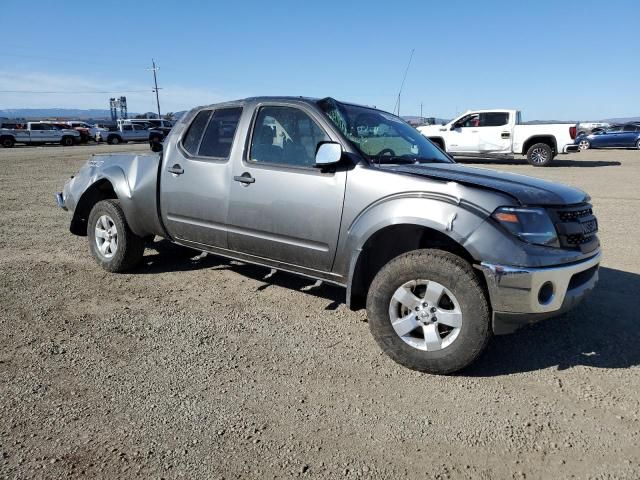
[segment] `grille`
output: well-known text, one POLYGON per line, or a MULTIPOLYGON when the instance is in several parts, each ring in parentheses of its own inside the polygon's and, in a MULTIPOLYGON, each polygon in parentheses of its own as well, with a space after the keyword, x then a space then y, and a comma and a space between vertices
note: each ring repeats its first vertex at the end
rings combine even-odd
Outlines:
POLYGON ((587 207, 577 210, 559 210, 558 213, 559 220, 562 222, 571 222, 580 218, 586 217, 594 214, 591 207, 587 207))
POLYGON ((592 206, 588 204, 584 204, 573 207, 568 207, 553 209, 550 213, 554 221, 560 242, 561 246, 565 248, 578 249, 584 252, 588 252, 598 247, 597 232, 597 222, 596 218, 593 214, 592 206))

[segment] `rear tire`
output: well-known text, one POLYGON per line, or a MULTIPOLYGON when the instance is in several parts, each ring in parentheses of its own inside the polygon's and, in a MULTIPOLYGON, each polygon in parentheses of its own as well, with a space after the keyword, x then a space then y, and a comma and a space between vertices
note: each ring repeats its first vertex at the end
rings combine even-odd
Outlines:
POLYGON ((636 144, 636 147, 639 151, 640 149, 640 139, 639 139, 636 144))
POLYGON ((371 284, 367 298, 367 314, 372 335, 383 351, 396 362, 411 369, 434 374, 446 374, 461 370, 475 361, 485 348, 491 336, 489 306, 482 287, 472 268, 465 260, 448 252, 431 249, 423 249, 409 252, 393 259, 380 270, 371 284), (399 322, 406 323, 406 327, 399 326, 399 322), (411 303, 417 301, 417 308, 411 303))
POLYGON ((116 273, 123 272, 133 269, 141 263, 145 248, 144 239, 134 234, 129 227, 118 200, 104 200, 95 204, 89 216, 87 230, 91 254, 101 267, 107 271, 116 273))
POLYGON ((13 138, 9 137, 5 137, 0 140, 2 147, 7 148, 12 148, 15 144, 15 142, 13 138))
POLYGON ((554 153, 552 149, 548 144, 542 143, 538 143, 533 145, 528 149, 527 154, 527 159, 528 163, 536 167, 541 167, 548 166, 554 158, 554 153))

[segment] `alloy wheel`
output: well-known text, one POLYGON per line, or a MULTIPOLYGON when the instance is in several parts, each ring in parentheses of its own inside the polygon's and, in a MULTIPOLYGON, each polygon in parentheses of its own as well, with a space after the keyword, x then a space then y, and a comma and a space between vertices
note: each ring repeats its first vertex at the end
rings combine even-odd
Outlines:
POLYGON ((453 343, 459 335, 463 319, 463 315, 458 301, 451 291, 439 283, 431 280, 413 280, 405 283, 396 290, 391 299, 389 307, 389 315, 392 327, 398 336, 406 343, 414 348, 424 351, 435 351, 444 349, 453 343))
POLYGON ((102 256, 108 259, 114 256, 118 247, 118 234, 116 226, 112 218, 107 215, 102 215, 97 220, 95 228, 95 240, 98 251, 102 256))

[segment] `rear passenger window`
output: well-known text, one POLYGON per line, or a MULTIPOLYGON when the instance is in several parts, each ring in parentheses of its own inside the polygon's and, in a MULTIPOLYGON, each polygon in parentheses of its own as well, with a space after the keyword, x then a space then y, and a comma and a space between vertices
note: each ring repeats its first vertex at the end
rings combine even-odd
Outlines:
POLYGON ((211 110, 203 110, 197 114, 188 129, 186 134, 183 138, 182 143, 184 149, 190 154, 195 156, 197 152, 199 144, 208 121, 211 114, 211 110))
POLYGON ((230 108, 215 110, 207 127, 198 151, 198 156, 221 158, 228 159, 238 123, 242 112, 242 108, 230 108))
POLYGON ((508 124, 508 120, 509 116, 508 112, 488 112, 480 114, 480 120, 479 127, 493 127, 502 126, 508 124))

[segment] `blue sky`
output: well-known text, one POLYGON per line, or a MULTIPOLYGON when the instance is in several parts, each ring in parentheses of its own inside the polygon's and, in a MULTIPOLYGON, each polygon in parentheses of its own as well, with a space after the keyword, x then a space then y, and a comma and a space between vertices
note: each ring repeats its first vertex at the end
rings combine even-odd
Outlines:
POLYGON ((413 1, 202 1, 44 1, 30 0, 28 13, 23 2, 2 1, 0 64, 0 108, 39 107, 108 108, 108 98, 121 92, 128 97, 129 111, 155 111, 151 72, 147 70, 153 56, 159 65, 162 111, 175 111, 222 100, 257 95, 285 95, 330 96, 392 110, 411 49, 415 51, 402 96, 402 115, 419 114, 422 101, 425 116, 449 117, 469 108, 521 108, 526 119, 571 119, 580 120, 640 115, 640 50, 640 0, 592 1, 413 1), (61 92, 65 93, 18 93, 14 91, 61 92))

